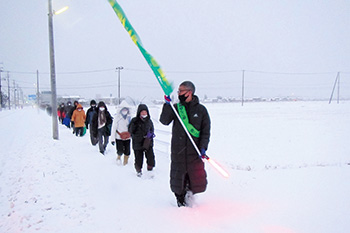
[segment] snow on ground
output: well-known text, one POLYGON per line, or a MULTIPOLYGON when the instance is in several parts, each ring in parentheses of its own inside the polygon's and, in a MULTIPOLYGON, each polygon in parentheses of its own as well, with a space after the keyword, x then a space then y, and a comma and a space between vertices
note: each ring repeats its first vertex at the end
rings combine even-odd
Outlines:
MULTIPOLYGON (((59 140, 52 140, 51 118, 45 112, 32 108, 0 112, 1 143, 0 170, 0 232, 99 232, 103 233, 116 232, 188 232, 311 233, 348 232, 350 225, 350 165, 350 123, 350 101, 338 104, 322 102, 247 103, 242 107, 239 103, 221 104, 207 104, 212 122, 212 134, 208 155, 226 168, 230 175, 227 179, 219 175, 210 165, 206 164, 209 185, 206 192, 195 196, 195 205, 191 208, 178 208, 169 187, 169 144, 171 127, 162 126, 158 122, 161 106, 149 106, 156 129, 156 169, 152 172, 145 171, 142 179, 136 176, 133 166, 133 157, 127 166, 117 166, 114 148, 109 144, 106 155, 102 156, 96 147, 91 146, 88 133, 83 137, 76 137, 65 126, 59 125, 59 140)), ((109 106, 110 111, 115 114, 115 106, 109 106)))

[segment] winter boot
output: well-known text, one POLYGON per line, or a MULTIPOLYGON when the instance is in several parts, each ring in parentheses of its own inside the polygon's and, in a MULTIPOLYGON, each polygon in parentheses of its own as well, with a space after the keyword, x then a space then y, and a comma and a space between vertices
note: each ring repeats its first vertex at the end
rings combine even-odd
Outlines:
POLYGON ((186 204, 186 206, 191 207, 193 207, 194 203, 194 199, 193 192, 190 190, 188 190, 185 195, 184 200, 184 201, 186 204))
POLYGON ((124 160, 123 165, 126 166, 124 165, 128 164, 128 162, 129 156, 125 155, 124 156, 124 160))
POLYGON ((121 163, 121 156, 119 154, 117 157, 117 164, 120 165, 121 163))
POLYGON ((185 199, 185 194, 180 194, 180 195, 175 193, 176 199, 177 199, 177 203, 178 207, 183 207, 187 206, 185 199))
POLYGON ((148 171, 152 171, 153 170, 153 166, 148 165, 147 168, 148 171))

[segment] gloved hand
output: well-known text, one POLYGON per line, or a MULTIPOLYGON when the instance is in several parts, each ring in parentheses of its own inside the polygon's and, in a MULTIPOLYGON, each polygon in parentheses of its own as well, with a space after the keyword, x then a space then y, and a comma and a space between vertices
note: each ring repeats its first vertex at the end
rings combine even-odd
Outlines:
POLYGON ((200 157, 204 159, 205 157, 206 159, 206 150, 203 148, 200 149, 201 156, 200 157))
POLYGON ((114 146, 115 145, 115 141, 113 141, 110 143, 114 146))
POLYGON ((167 96, 168 95, 164 95, 164 98, 166 102, 166 104, 170 104, 172 100, 171 99, 169 95, 167 96))
POLYGON ((155 137, 155 134, 152 132, 147 132, 147 133, 146 137, 151 139, 155 137))

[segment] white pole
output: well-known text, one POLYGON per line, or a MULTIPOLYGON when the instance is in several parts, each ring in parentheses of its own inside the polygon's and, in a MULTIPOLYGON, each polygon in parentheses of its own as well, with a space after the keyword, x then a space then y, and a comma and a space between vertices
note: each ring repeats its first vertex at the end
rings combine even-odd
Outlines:
POLYGON ((172 103, 171 101, 170 104, 176 116, 183 127, 183 128, 185 131, 191 142, 199 156, 201 156, 201 152, 199 150, 192 137, 188 131, 186 127, 180 117, 178 113, 172 103))

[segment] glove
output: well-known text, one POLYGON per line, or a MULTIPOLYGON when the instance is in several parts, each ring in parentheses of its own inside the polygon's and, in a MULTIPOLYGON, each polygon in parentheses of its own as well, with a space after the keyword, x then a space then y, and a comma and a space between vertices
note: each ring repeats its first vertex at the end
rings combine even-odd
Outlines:
POLYGON ((205 157, 206 159, 206 150, 203 148, 200 149, 201 156, 200 157, 204 159, 205 157))
POLYGON ((155 137, 155 134, 152 132, 148 132, 146 136, 146 137, 151 139, 155 137))
POLYGON ((172 100, 171 99, 169 95, 167 96, 168 95, 164 95, 164 97, 166 104, 170 104, 172 100))
POLYGON ((113 141, 110 143, 114 146, 115 145, 115 141, 113 141))

